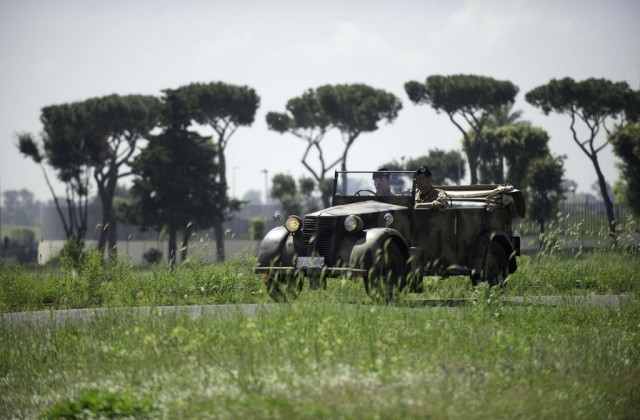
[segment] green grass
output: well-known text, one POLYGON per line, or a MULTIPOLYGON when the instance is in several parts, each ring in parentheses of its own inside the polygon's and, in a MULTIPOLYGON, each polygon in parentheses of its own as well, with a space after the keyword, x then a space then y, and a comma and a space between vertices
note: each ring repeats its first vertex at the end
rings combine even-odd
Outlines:
MULTIPOLYGON (((88 392, 101 392, 112 400, 145 401, 150 417, 173 418, 488 418, 632 418, 640 411, 640 303, 636 300, 618 309, 569 306, 553 308, 504 306, 481 299, 477 304, 460 308, 412 308, 341 304, 308 297, 305 302, 276 306, 251 318, 236 313, 224 318, 190 319, 173 315, 133 317, 114 312, 87 323, 69 324, 55 328, 0 324, 0 417, 33 417, 53 411, 53 407, 80 405, 88 392)), ((98 400, 98 407, 112 406, 98 400)))
POLYGON ((102 264, 97 254, 90 254, 82 266, 76 269, 70 267, 54 268, 29 268, 18 266, 0 266, 0 312, 43 309, 156 305, 178 305, 212 303, 251 303, 267 301, 267 297, 263 285, 253 271, 254 259, 231 261, 220 265, 182 264, 174 272, 163 266, 144 269, 134 267, 123 262, 102 264))
MULTIPOLYGON (((136 268, 121 262, 103 265, 96 254, 91 254, 79 269, 63 268, 28 268, 17 266, 0 266, 0 313, 25 310, 94 307, 140 306, 234 303, 260 303, 269 301, 262 281, 252 270, 255 263, 254 258, 232 261, 219 265, 192 263, 181 265, 173 272, 162 266, 149 269, 136 268)), ((510 277, 504 292, 509 295, 536 295, 610 293, 638 293, 640 289, 640 259, 637 254, 619 251, 602 251, 576 256, 548 255, 519 257, 519 270, 510 277)), ((471 298, 475 292, 468 277, 455 277, 447 278, 427 277, 424 281, 426 294, 401 298, 471 298)), ((360 280, 329 279, 329 290, 319 294, 327 299, 347 303, 369 303, 360 280)), ((312 292, 306 291, 300 296, 304 300, 312 292)))
POLYGON ((519 270, 509 277, 509 285, 507 289, 509 294, 579 294, 602 293, 637 293, 640 289, 640 254, 610 251, 601 251, 574 256, 553 255, 549 256, 525 257, 519 258, 519 270))
MULTIPOLYGON (((304 291, 295 304, 265 306, 252 318, 232 311, 228 316, 193 319, 176 315, 139 315, 113 310, 90 321, 57 325, 0 323, 0 418, 14 417, 85 418, 89 415, 108 417, 117 415, 156 418, 511 418, 632 418, 640 409, 640 260, 634 252, 603 251, 572 256, 552 254, 519 258, 520 267, 504 289, 472 288, 467 277, 425 278, 425 298, 470 298, 469 304, 454 308, 410 307, 408 301, 418 296, 404 294, 397 306, 372 305, 360 283, 344 279, 330 280, 328 290, 304 291), (506 305, 498 298, 502 295, 579 295, 594 293, 629 293, 636 298, 622 307, 600 308, 566 305, 554 307, 506 305)), ((46 268, 0 267, 0 312, 48 308, 98 307, 208 303, 269 303, 260 278, 252 273, 253 258, 219 265, 185 264, 172 271, 160 266, 149 269, 136 268, 123 263, 104 264, 93 254, 78 268, 46 268)))

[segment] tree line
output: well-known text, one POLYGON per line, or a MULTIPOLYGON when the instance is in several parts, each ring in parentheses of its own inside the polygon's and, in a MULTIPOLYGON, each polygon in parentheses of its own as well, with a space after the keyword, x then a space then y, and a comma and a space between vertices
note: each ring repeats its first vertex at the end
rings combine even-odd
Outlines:
MULTIPOLYGON (((168 259, 174 264, 178 249, 186 253, 192 229, 214 228, 218 260, 224 260, 224 223, 241 203, 228 197, 225 151, 237 128, 252 125, 261 100, 254 88, 221 82, 191 83, 174 89, 165 89, 160 96, 116 94, 69 103, 45 106, 41 111, 42 134, 36 136, 30 133, 18 133, 18 146, 22 154, 40 165, 68 241, 81 246, 87 232, 87 208, 89 194, 94 184, 101 203, 102 220, 97 249, 114 257, 118 220, 126 220, 148 229, 165 229, 169 237, 168 259), (130 201, 116 205, 115 192, 124 177, 133 177, 130 201), (56 177, 64 186, 64 196, 58 196, 51 183, 47 168, 53 169, 56 177), (201 128, 208 128, 212 135, 203 135, 201 128), (178 248, 178 234, 183 238, 178 248)), ((526 190, 542 215, 553 207, 553 201, 562 195, 563 157, 553 156, 548 149, 549 136, 543 129, 519 120, 519 112, 511 112, 519 88, 511 82, 475 75, 431 75, 424 82, 410 81, 403 85, 409 100, 416 105, 427 105, 439 113, 444 113, 462 135, 462 152, 433 149, 427 155, 400 162, 388 162, 389 167, 408 169, 427 163, 443 181, 459 182, 465 174, 465 159, 473 183, 511 183, 526 190)), ((301 163, 309 175, 297 185, 285 176, 274 177, 274 196, 288 203, 286 211, 298 210, 301 204, 313 202, 313 191, 318 190, 323 205, 328 207, 332 191, 328 175, 335 169, 347 170, 348 156, 357 140, 367 133, 376 131, 382 123, 393 124, 402 108, 402 100, 392 93, 363 84, 335 84, 309 89, 287 101, 284 111, 266 113, 266 124, 274 132, 291 134, 306 144, 301 163), (337 157, 328 160, 323 140, 332 128, 340 133, 343 145, 337 157)), ((581 81, 566 78, 550 81, 526 93, 526 100, 546 113, 554 112, 569 115, 572 139, 592 163, 598 179, 612 234, 615 228, 612 205, 597 154, 611 142, 621 161, 625 191, 629 203, 640 213, 638 162, 640 158, 638 123, 640 93, 631 89, 625 82, 612 82, 605 79, 588 79, 581 81), (588 135, 580 138, 576 127, 579 122, 586 126, 588 135)))
POLYGON ((238 127, 252 125, 260 99, 253 88, 219 82, 191 84, 163 91, 161 97, 136 95, 110 95, 67 104, 53 105, 43 107, 40 118, 44 129, 38 138, 30 133, 19 133, 17 142, 21 153, 40 165, 69 243, 81 248, 87 232, 87 207, 90 188, 94 180, 102 208, 102 220, 97 249, 102 253, 106 250, 115 257, 118 220, 126 220, 145 228, 166 229, 169 236, 168 256, 172 266, 176 259, 178 233, 182 232, 182 250, 185 254, 192 228, 214 227, 218 260, 224 260, 223 222, 238 204, 227 196, 225 149, 238 127), (121 178, 133 176, 132 199, 116 208, 114 200, 116 190, 121 178), (58 197, 50 181, 46 166, 52 168, 65 189, 64 197, 58 197), (212 128, 213 136, 203 136, 193 129, 196 125, 212 128))
MULTIPOLYGON (((424 164, 433 168, 436 183, 457 182, 465 176, 464 159, 468 166, 471 183, 510 183, 524 190, 528 197, 530 217, 544 229, 544 224, 553 214, 565 192, 564 165, 565 156, 554 156, 549 149, 549 134, 543 129, 521 119, 522 112, 512 110, 519 88, 511 81, 476 75, 431 75, 424 81, 407 81, 404 86, 408 99, 416 105, 425 105, 446 116, 461 134, 461 152, 433 149, 426 155, 409 159, 405 162, 390 161, 379 166, 391 169, 413 170, 424 164)), ((638 131, 640 92, 632 90, 627 83, 594 78, 577 81, 567 77, 552 80, 525 93, 526 101, 546 114, 553 113, 568 115, 570 137, 589 160, 597 176, 599 190, 606 209, 610 232, 614 237, 616 227, 612 198, 600 166, 598 154, 611 143, 621 161, 622 179, 619 188, 636 213, 640 215, 640 149, 638 131), (578 124, 582 124, 586 136, 579 136, 578 124)), ((360 134, 377 129, 380 122, 392 123, 402 107, 401 101, 392 94, 360 85, 340 85, 307 90, 301 95, 288 100, 285 112, 269 112, 266 117, 270 129, 282 133, 290 133, 304 141, 307 145, 301 161, 321 191, 324 205, 328 205, 330 192, 326 175, 341 162, 344 171, 349 150, 360 134), (327 163, 321 143, 330 127, 340 130, 344 144, 343 154, 335 161, 327 163), (327 96, 325 92, 343 88, 338 100, 327 96), (315 166, 310 165, 309 156, 315 150, 317 159, 315 166)), ((274 179, 273 197, 282 201, 285 211, 292 210, 288 203, 298 203, 294 179, 284 180, 285 174, 278 174, 274 179), (291 186, 284 193, 281 185, 291 186)))

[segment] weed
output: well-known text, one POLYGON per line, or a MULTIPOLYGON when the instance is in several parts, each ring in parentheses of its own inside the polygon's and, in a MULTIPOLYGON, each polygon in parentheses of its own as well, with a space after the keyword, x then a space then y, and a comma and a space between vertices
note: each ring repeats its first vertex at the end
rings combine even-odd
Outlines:
POLYGON ((89 389, 81 392, 77 398, 73 399, 66 399, 56 403, 42 414, 44 418, 52 420, 63 419, 68 420, 75 419, 98 418, 149 418, 154 408, 149 400, 139 400, 129 393, 123 392, 113 392, 96 389, 89 389))

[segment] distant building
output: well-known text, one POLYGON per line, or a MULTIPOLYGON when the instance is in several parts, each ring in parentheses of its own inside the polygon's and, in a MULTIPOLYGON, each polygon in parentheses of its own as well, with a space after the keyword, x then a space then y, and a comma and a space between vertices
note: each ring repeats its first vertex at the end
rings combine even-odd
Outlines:
POLYGON ((226 228, 230 230, 240 237, 244 237, 248 235, 251 220, 257 218, 263 219, 265 222, 265 232, 276 226, 278 224, 283 222, 274 221, 274 214, 280 210, 281 206, 278 204, 247 204, 238 212, 234 214, 232 219, 225 224, 226 228))
MULTIPOLYGON (((42 240, 65 240, 66 238, 63 226, 55 206, 51 201, 41 207, 40 222, 42 240)), ((142 232, 139 227, 122 223, 118 223, 118 240, 154 240, 158 238, 158 233, 152 230, 142 232)), ((87 226, 88 226, 86 240, 98 240, 101 227, 101 209, 97 202, 88 205, 87 226)), ((63 206, 61 210, 66 211, 66 206, 63 206)))
MULTIPOLYGON (((277 204, 247 204, 238 212, 234 213, 232 219, 224 224, 225 231, 231 231, 234 237, 247 238, 251 219, 258 218, 264 219, 267 231, 279 222, 274 221, 273 216, 281 207, 277 204)), ((40 221, 41 231, 41 239, 50 241, 65 240, 65 232, 54 203, 47 203, 41 207, 40 221)), ((118 223, 118 241, 133 240, 159 240, 159 233, 151 229, 144 232, 137 226, 122 223, 118 223)), ((95 202, 88 207, 88 228, 86 240, 98 240, 101 227, 101 210, 99 205, 95 202)), ((208 236, 213 237, 213 233, 208 236)))

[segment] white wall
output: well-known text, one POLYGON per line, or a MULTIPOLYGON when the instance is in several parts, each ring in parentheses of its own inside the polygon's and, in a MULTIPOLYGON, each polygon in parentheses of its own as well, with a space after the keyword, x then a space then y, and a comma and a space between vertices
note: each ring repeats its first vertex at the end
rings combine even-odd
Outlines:
MULTIPOLYGON (((164 261, 167 261, 167 241, 120 241, 117 246, 119 258, 127 258, 134 264, 140 264, 144 263, 143 254, 151 248, 157 248, 162 252, 164 261)), ((225 250, 226 258, 237 258, 250 255, 255 255, 259 241, 246 240, 228 239, 225 242, 225 250)), ((189 245, 188 258, 200 260, 206 262, 215 262, 216 258, 216 252, 215 241, 208 240, 206 241, 195 241, 189 245)), ((60 253, 65 241, 57 240, 45 240, 38 243, 38 263, 42 265, 60 253)), ((86 249, 96 248, 97 244, 96 240, 85 241, 86 249)))

